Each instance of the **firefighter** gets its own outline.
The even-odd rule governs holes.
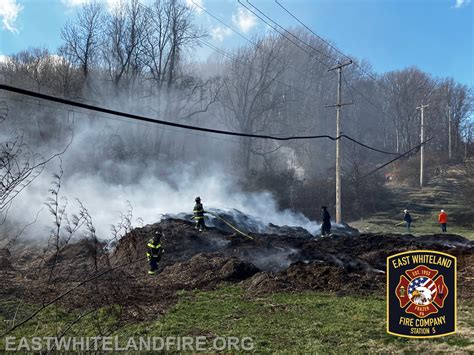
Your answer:
[[[321,227],[321,236],[330,235],[331,233],[331,221],[330,223],[331,218],[326,206],[322,206],[322,222],[323,220]]]
[[[199,196],[194,199],[196,203],[193,210],[194,215],[193,218],[196,222],[195,229],[199,229],[201,233],[205,227],[204,216],[205,211],[201,202],[201,198]]]
[[[438,217],[438,223],[439,223],[441,227],[442,233],[446,233],[447,231],[447,223],[448,217],[445,211],[442,209],[439,214]]]
[[[409,234],[411,232],[410,227],[411,229],[412,218],[407,209],[405,209],[404,212],[404,220],[406,228],[406,232]]]
[[[146,255],[149,262],[150,268],[148,272],[149,275],[154,275],[158,267],[158,263],[160,260],[163,252],[164,252],[160,242],[162,236],[162,232],[156,231],[154,237],[148,241],[147,246],[147,250]]]

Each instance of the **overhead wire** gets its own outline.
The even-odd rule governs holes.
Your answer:
[[[318,34],[314,31],[302,21],[293,13],[278,0],[274,0],[277,5],[281,8],[307,30],[326,44],[336,52],[351,61],[355,66],[357,68],[365,75],[372,79],[375,83],[377,85],[382,88],[388,92],[390,92],[389,88],[385,87],[374,75],[367,71],[355,61],[353,61],[351,57],[347,55],[334,45]],[[386,113],[385,110],[371,100],[359,90],[357,89],[344,78],[343,79],[349,89],[356,93],[360,96],[368,103],[375,108],[381,112],[384,117],[386,117]]]
[[[285,29],[283,27],[253,4],[248,0],[247,1],[250,5],[263,16],[280,28],[302,43],[314,50],[322,54],[322,52]],[[399,153],[390,152],[383,150],[377,149],[373,149],[370,146],[369,149],[382,153],[392,155],[399,156]],[[240,0],[237,1],[256,16],[270,26],[270,24],[249,8],[244,5]],[[325,42],[339,53],[350,60],[351,63],[353,63],[352,59],[333,46],[325,40],[323,41]],[[357,92],[367,100],[371,104],[375,107],[381,109],[359,92],[353,89],[349,84],[345,78],[344,79],[346,85],[350,86],[353,90]],[[354,139],[350,137],[346,137],[347,139],[364,147],[368,149],[368,146],[362,144]],[[325,54],[325,56],[336,61],[338,60]],[[309,53],[300,46],[298,44],[297,46],[302,49],[307,53]],[[321,39],[323,38],[317,35],[316,36]],[[279,30],[278,32],[284,36]],[[315,34],[312,30],[311,32]],[[383,114],[385,114],[382,109]],[[289,11],[285,9],[287,12]]]
[[[69,112],[80,115],[86,115],[85,113],[80,111],[69,108],[68,109],[57,106],[48,105],[43,103],[30,101],[4,96],[0,96],[0,98],[7,100],[15,101],[29,105],[33,105],[38,106]],[[249,145],[249,143],[245,143],[241,141],[230,139],[224,139],[194,132],[188,130],[184,132],[185,134],[204,138],[224,142],[228,142],[242,145]],[[104,115],[95,113],[93,117],[98,117],[110,119],[122,123],[131,123],[145,127],[156,126],[151,123],[131,121],[124,118],[118,117],[114,117],[110,115]],[[182,132],[184,131],[178,128],[168,127],[161,127],[158,129],[164,130],[170,132]]]
[[[139,115],[122,112],[101,107],[82,103],[31,91],[10,86],[2,84],[0,84],[0,89],[28,96],[42,99],[63,104],[82,108],[88,110],[101,112],[111,115],[120,116],[140,121],[191,130],[219,134],[224,135],[245,137],[252,138],[270,139],[283,141],[292,140],[327,138],[333,140],[341,139],[338,137],[335,138],[328,135],[289,136],[283,137],[279,137],[268,135],[262,135],[247,133],[227,131],[188,125],[146,117]]]
[[[430,136],[430,138],[424,141],[412,148],[406,152],[401,154],[397,157],[380,166],[363,176],[362,175],[362,179],[369,176],[382,169],[388,165],[400,159],[408,156],[412,154],[413,154],[414,151],[418,151],[421,147],[422,146],[426,144],[434,138]]]
[[[53,96],[14,87],[2,84],[0,84],[0,90],[3,90],[27,96],[39,98],[45,100],[82,108],[88,110],[100,112],[110,115],[120,116],[143,122],[147,122],[161,125],[190,130],[223,135],[245,137],[251,138],[266,139],[281,141],[319,139],[325,138],[334,141],[345,138],[368,149],[381,153],[391,155],[400,155],[397,153],[387,152],[367,145],[356,140],[346,135],[342,134],[336,137],[328,135],[284,136],[286,137],[280,137],[269,135],[252,134],[240,132],[235,132],[188,125],[172,122],[155,119],[139,115],[122,112],[101,107],[73,101]]]
[[[266,18],[293,38],[307,47],[327,58],[333,62],[328,66],[331,67],[335,65],[335,64],[340,62],[339,58],[336,58],[319,49],[315,47],[311,44],[292,33],[285,28],[272,18],[266,14],[256,6],[249,0],[246,0],[248,4],[252,6],[256,11]],[[259,16],[255,12],[251,11],[254,15]],[[352,64],[352,59],[349,58],[349,60]]]
[[[195,5],[195,6],[199,8],[211,17],[229,29],[243,39],[252,45],[256,48],[260,48],[267,52],[268,52],[266,49],[261,47],[258,43],[244,35],[239,31],[237,30],[232,26],[228,24],[223,20],[208,10],[204,7],[200,5],[193,0],[190,1]],[[306,74],[299,71],[295,68],[292,68],[295,72],[304,77]],[[308,95],[307,92],[300,90],[304,94]],[[296,89],[298,92],[298,89],[292,86],[290,86]]]
[[[254,11],[244,4],[239,0],[238,1],[239,5],[240,4],[246,9],[253,14],[263,22],[265,23],[276,32],[280,34],[282,36],[287,40],[310,56],[310,58],[314,59],[324,66],[324,67],[328,69],[331,65],[329,65],[318,58],[312,53],[287,36],[284,32],[280,31],[275,24],[272,24],[263,18]],[[284,29],[283,30],[285,31],[289,33],[289,32]],[[284,28],[282,27],[278,25],[279,27]]]
[[[255,46],[257,46],[257,44],[227,24],[222,20],[203,7],[198,4],[194,1],[192,1],[195,5],[222,24],[230,29],[244,39]],[[313,46],[295,36],[290,32],[285,29],[279,25],[275,24],[296,39],[312,49],[332,60],[336,61],[338,60],[322,52]],[[250,1],[246,1],[260,13],[271,21],[276,23],[273,19],[267,16],[254,5]],[[225,52],[212,45],[207,42],[210,47],[221,53]],[[376,151],[387,154],[398,155],[397,153],[388,152],[376,149]],[[302,48],[303,47],[297,46],[302,49],[307,53],[312,55]],[[355,140],[349,137],[348,139],[355,142]],[[251,12],[256,16],[259,16],[253,12],[247,8]],[[269,25],[269,23],[259,17],[263,21]],[[352,61],[352,59],[344,55],[346,57]],[[240,1],[238,2],[245,7]],[[284,36],[281,32],[277,31],[279,33]],[[307,92],[303,92],[303,93],[307,95]],[[365,144],[361,146],[367,147]],[[347,85],[348,84],[346,79],[345,81]],[[228,59],[231,57],[227,55]],[[339,51],[341,54],[343,53]]]
[[[373,74],[366,70],[359,64],[350,57],[337,48],[334,44],[332,44],[314,31],[302,21],[287,8],[283,5],[277,0],[274,0],[277,5],[279,6],[306,29],[329,46],[335,51],[345,57],[352,61],[353,64],[365,75],[372,79],[378,85],[384,89],[388,92],[390,92],[390,89],[380,82],[377,77],[373,75]]]
[[[311,33],[318,38],[323,42],[333,49],[338,53],[346,58],[352,62],[352,58],[351,58],[345,54],[332,44],[316,33],[314,31],[301,21],[292,13],[277,0],[275,0],[275,4],[276,3],[286,12],[292,17],[306,29]]]

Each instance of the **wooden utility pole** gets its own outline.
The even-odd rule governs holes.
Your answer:
[[[416,107],[416,109],[421,111],[421,121],[420,140],[421,144],[420,149],[420,188],[422,188],[424,179],[423,180],[424,166],[424,143],[423,145],[424,139],[424,108],[426,108],[430,106],[428,105],[422,105],[418,107]]]
[[[329,105],[326,107],[336,107],[336,137],[340,139],[336,139],[336,223],[342,223],[341,193],[341,139],[339,138],[342,133],[341,130],[341,107],[345,105],[349,105],[353,103],[342,103],[341,100],[342,74],[342,68],[353,63],[351,61],[344,63],[338,63],[338,65],[334,67],[329,69],[328,71],[336,70],[338,79],[337,92],[337,103],[334,105]]]
[[[452,140],[451,133],[451,109],[449,105],[448,108],[448,152],[449,160],[451,160],[452,156],[452,143],[451,138]]]

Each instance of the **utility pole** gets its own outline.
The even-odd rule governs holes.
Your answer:
[[[423,176],[424,170],[423,172],[424,164],[424,143],[423,145],[424,139],[424,108],[426,108],[430,106],[428,105],[422,105],[418,107],[416,107],[416,109],[421,111],[421,122],[420,139],[421,143],[420,150],[420,188],[424,187],[423,186]]]
[[[451,133],[451,109],[449,105],[448,106],[448,152],[449,160],[451,160],[452,156],[452,143],[451,138],[452,140]]]
[[[336,107],[336,137],[340,139],[336,139],[336,223],[342,223],[341,193],[341,139],[339,138],[342,133],[341,130],[341,107],[347,105],[353,104],[352,102],[348,103],[342,103],[341,100],[342,74],[342,68],[348,65],[352,64],[352,60],[345,63],[338,63],[338,65],[334,67],[329,69],[328,71],[332,71],[336,70],[337,72],[338,83],[337,88],[337,103],[334,105],[328,105],[325,107]]]

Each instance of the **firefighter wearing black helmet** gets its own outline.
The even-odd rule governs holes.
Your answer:
[[[164,252],[161,243],[161,238],[163,235],[160,231],[156,231],[154,236],[148,241],[147,246],[147,250],[146,255],[149,262],[150,268],[148,272],[149,275],[154,275],[158,267],[158,263],[161,259],[162,253]]]
[[[328,237],[331,233],[331,217],[328,211],[326,206],[322,206],[321,208],[322,212],[322,222],[323,220],[321,227],[321,236],[325,236],[328,235]]]
[[[201,233],[205,227],[204,216],[205,211],[201,202],[201,198],[196,196],[195,201],[195,205],[193,210],[193,214],[194,214],[193,218],[196,222],[195,229],[199,229]]]

